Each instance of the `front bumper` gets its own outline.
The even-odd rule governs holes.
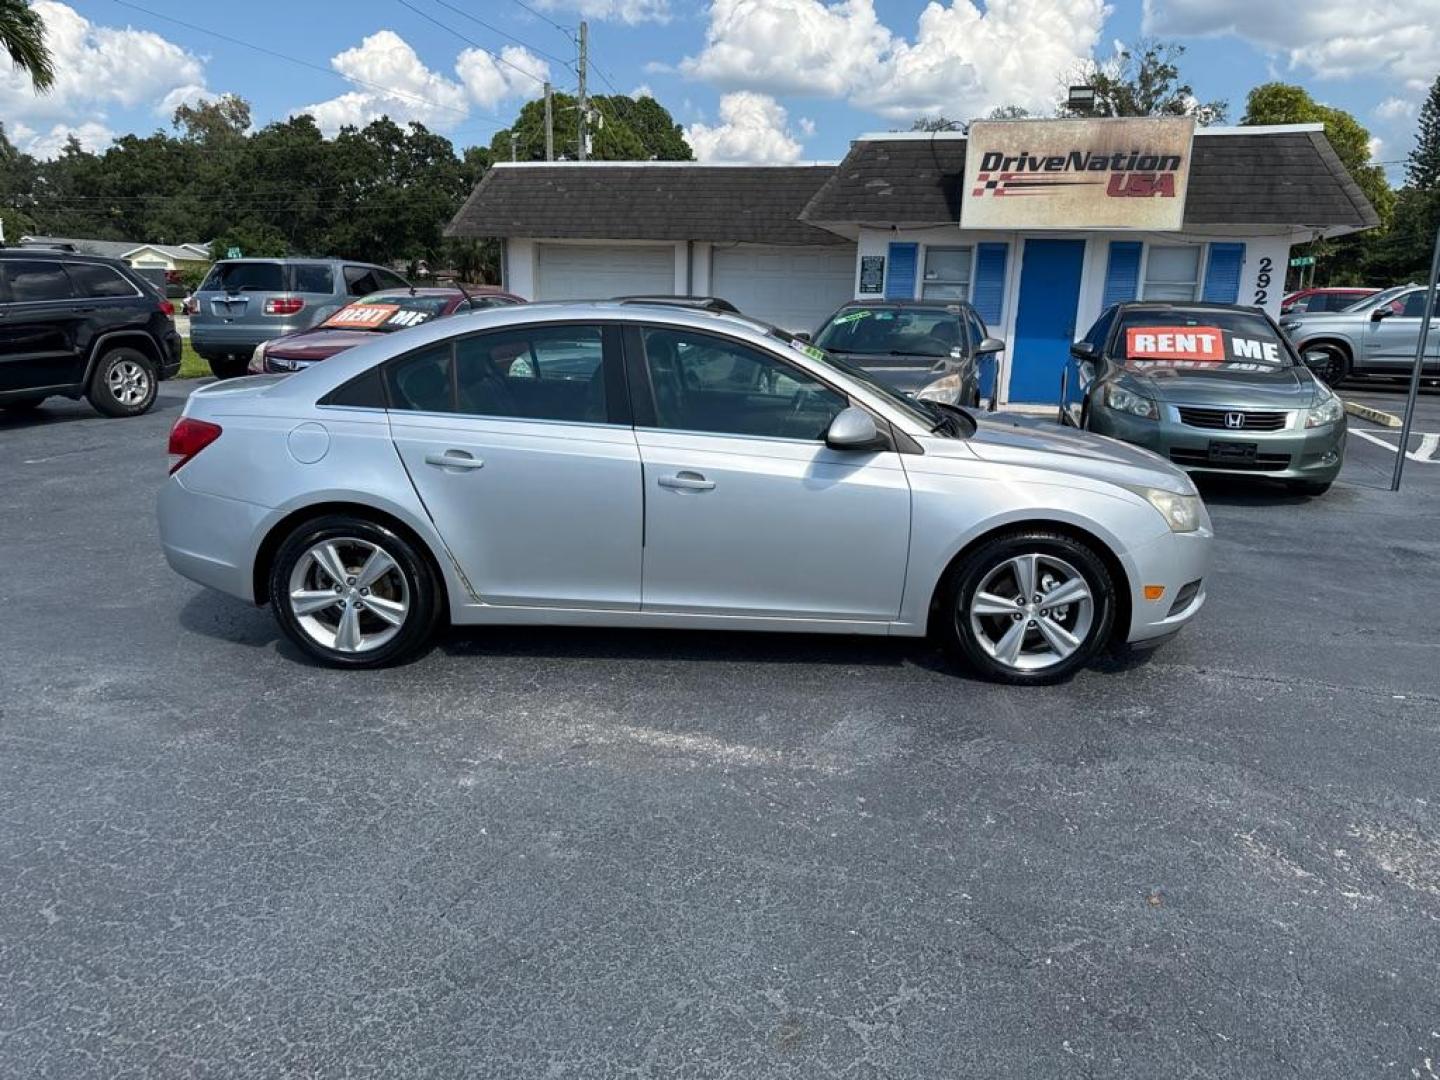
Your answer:
[[[1328,482],[1333,481],[1342,468],[1347,429],[1345,419],[1317,428],[1304,428],[1304,410],[1290,410],[1286,428],[1276,431],[1236,431],[1191,427],[1180,422],[1177,405],[1160,403],[1161,416],[1158,422],[1111,409],[1097,398],[1091,402],[1090,427],[1092,431],[1149,449],[1189,472]],[[1253,444],[1256,448],[1255,462],[1240,464],[1215,461],[1210,458],[1211,444]]]
[[[1131,621],[1125,640],[1127,644],[1159,643],[1175,634],[1198,614],[1206,601],[1205,580],[1212,561],[1213,533],[1207,517],[1199,530],[1187,533],[1171,533],[1126,553],[1126,569],[1131,579]],[[1143,589],[1148,585],[1159,585],[1165,588],[1158,600],[1146,600]]]

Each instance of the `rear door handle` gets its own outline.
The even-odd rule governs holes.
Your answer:
[[[716,483],[706,479],[701,473],[687,470],[674,475],[659,477],[658,482],[659,486],[667,488],[682,490],[707,491],[716,488]]]
[[[451,449],[443,452],[435,452],[427,453],[424,458],[425,463],[447,469],[453,469],[465,471],[481,469],[484,465],[483,459],[477,458],[467,452],[460,450]]]

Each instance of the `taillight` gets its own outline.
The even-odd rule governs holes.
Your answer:
[[[292,315],[301,311],[305,305],[305,301],[299,297],[274,297],[266,299],[263,310],[266,315]]]
[[[167,317],[173,319],[175,315],[175,308],[169,299],[161,299],[159,302],[159,310]]]
[[[221,426],[212,423],[187,417],[181,417],[173,426],[169,436],[168,451],[170,462],[169,472],[173,474],[202,450],[216,440],[222,433]]]

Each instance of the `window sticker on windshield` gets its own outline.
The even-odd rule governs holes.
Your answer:
[[[845,314],[838,317],[833,320],[833,325],[842,325],[859,321],[871,316],[873,314],[870,310],[860,309]]]
[[[386,320],[387,325],[406,327],[417,325],[431,318],[431,313],[418,310],[398,310]]]
[[[381,325],[392,318],[400,309],[398,305],[381,305],[353,304],[341,309],[328,319],[323,325],[342,327],[369,328]]]
[[[1226,360],[1222,331],[1217,327],[1157,327],[1127,327],[1126,354],[1131,359],[1189,360],[1220,363]]]

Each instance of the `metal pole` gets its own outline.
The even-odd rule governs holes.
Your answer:
[[[545,131],[546,161],[554,161],[553,103],[553,89],[551,83],[547,82],[544,85],[545,117]]]
[[[578,46],[579,50],[578,65],[578,160],[582,162],[587,161],[587,115],[588,111],[587,86],[588,44],[588,24],[582,20],[579,25]]]
[[[1437,282],[1440,278],[1440,230],[1437,231],[1429,282],[1411,379],[1391,487],[1392,492],[1399,490],[1419,389],[1431,321],[1434,316]]]

